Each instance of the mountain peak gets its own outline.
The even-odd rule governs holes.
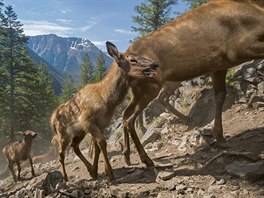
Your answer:
[[[45,35],[39,35],[30,37],[28,44],[29,48],[39,55],[43,59],[56,68],[64,71],[67,73],[72,75],[75,79],[79,77],[80,70],[80,66],[82,63],[84,54],[88,54],[93,65],[95,68],[97,58],[102,51],[97,48],[92,42],[85,38],[70,37],[66,38],[67,37],[61,37],[54,34],[49,34]],[[105,59],[106,65],[104,66],[108,67],[112,63],[112,59],[104,53],[103,54]]]

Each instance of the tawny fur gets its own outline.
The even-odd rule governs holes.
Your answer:
[[[108,42],[108,51],[111,56],[115,58],[116,62],[113,63],[109,71],[102,81],[92,84],[88,84],[83,88],[71,99],[65,103],[60,105],[53,113],[51,117],[51,126],[55,133],[56,138],[59,145],[58,148],[59,156],[62,168],[62,172],[66,181],[68,179],[65,168],[64,160],[65,156],[65,149],[70,145],[72,146],[75,153],[83,162],[86,166],[90,174],[93,178],[97,178],[98,160],[100,152],[101,150],[103,154],[105,163],[105,170],[110,180],[114,180],[114,175],[107,156],[106,145],[106,140],[103,134],[104,129],[109,125],[113,115],[116,106],[122,101],[128,90],[128,85],[133,79],[138,78],[151,77],[157,66],[155,62],[144,58],[133,56],[123,56],[123,54],[119,52],[115,46]],[[82,154],[79,148],[79,145],[88,132],[91,134],[94,140],[95,153],[93,165],[92,166]],[[137,64],[134,60],[138,60]]]
[[[21,133],[24,137],[25,138],[21,141],[16,142],[5,146],[3,149],[3,153],[8,163],[9,168],[12,174],[14,181],[20,180],[20,175],[21,169],[20,162],[28,159],[31,167],[32,176],[36,175],[35,174],[33,167],[33,164],[31,154],[31,149],[33,140],[36,136],[37,134],[32,131],[26,131]],[[16,177],[13,167],[14,163],[16,163],[18,168],[18,174]]]
[[[125,53],[128,57],[131,54],[141,56],[153,60],[159,64],[160,68],[154,78],[134,81],[131,85],[133,96],[129,104],[123,114],[125,138],[125,161],[130,165],[129,133],[135,144],[141,160],[144,163],[148,166],[154,166],[153,162],[147,155],[138,138],[135,130],[134,123],[137,117],[148,104],[152,100],[156,97],[165,82],[179,82],[203,75],[208,73],[212,77],[216,103],[215,108],[215,122],[213,132],[218,144],[224,146],[225,139],[223,135],[222,118],[222,108],[226,94],[225,83],[225,77],[227,69],[253,59],[264,59],[264,0],[214,0],[188,12],[161,27],[157,30],[143,38],[132,43]]]

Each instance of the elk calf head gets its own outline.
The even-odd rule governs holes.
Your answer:
[[[126,71],[128,75],[129,76],[137,78],[153,77],[156,73],[156,72],[159,67],[158,63],[152,60],[139,56],[131,54],[128,55],[124,53],[119,52],[116,46],[110,42],[108,41],[107,40],[106,44],[109,55],[114,58],[119,67]]]
[[[29,130],[22,132],[21,131],[17,133],[23,135],[24,137],[24,141],[27,142],[32,142],[32,141],[37,135],[38,134],[32,131]]]

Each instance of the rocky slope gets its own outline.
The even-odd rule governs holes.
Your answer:
[[[71,152],[66,160],[66,167],[70,178],[70,182],[63,182],[59,169],[59,165],[58,161],[53,161],[43,164],[38,163],[34,165],[36,170],[37,176],[31,179],[30,168],[22,169],[22,176],[25,180],[13,184],[11,177],[0,182],[1,197],[36,197],[37,193],[39,198],[49,194],[49,197],[161,197],[211,197],[232,197],[236,198],[247,197],[247,198],[264,197],[264,183],[263,179],[264,173],[264,145],[264,109],[249,109],[244,105],[235,105],[230,109],[225,111],[223,115],[225,135],[229,144],[228,148],[219,148],[215,146],[212,135],[210,133],[211,128],[210,124],[204,127],[194,128],[189,130],[187,126],[179,123],[175,117],[167,113],[163,113],[149,128],[144,136],[150,136],[154,131],[159,133],[154,142],[150,142],[145,144],[146,151],[156,164],[156,168],[147,168],[140,162],[139,157],[134,147],[132,147],[132,165],[128,166],[124,163],[120,145],[113,142],[109,142],[108,149],[112,167],[116,176],[116,182],[110,184],[104,174],[104,166],[103,159],[100,157],[99,166],[99,176],[98,181],[92,181],[83,163]],[[88,149],[83,145],[82,151],[87,157]],[[142,141],[145,141],[146,137],[142,137]]]
[[[12,182],[11,177],[0,181],[0,197],[112,197],[154,197],[163,198],[178,197],[187,198],[191,197],[206,198],[222,197],[233,198],[257,198],[264,197],[264,104],[263,100],[264,96],[262,87],[263,81],[262,77],[263,61],[253,68],[246,65],[232,73],[242,76],[249,73],[235,85],[228,89],[228,95],[224,107],[223,120],[224,134],[227,140],[225,147],[217,146],[212,135],[213,101],[213,93],[210,88],[210,82],[204,87],[202,80],[197,80],[183,84],[181,96],[178,100],[171,96],[170,103],[178,107],[184,113],[193,119],[192,123],[184,124],[171,113],[165,112],[153,117],[152,121],[146,125],[147,131],[143,133],[139,133],[141,141],[149,156],[153,159],[155,164],[155,168],[147,168],[141,162],[132,142],[131,166],[125,165],[122,153],[122,136],[115,135],[120,129],[120,124],[113,124],[111,136],[108,140],[108,153],[117,181],[109,183],[104,173],[104,164],[102,156],[99,161],[99,176],[97,181],[92,181],[85,167],[78,157],[72,152],[66,157],[66,167],[69,177],[69,182],[63,182],[61,173],[58,171],[60,166],[58,161],[54,160],[47,163],[35,163],[37,177],[31,178],[30,168],[21,169],[24,180],[16,183]],[[88,145],[84,142],[82,146],[83,156],[88,156]],[[245,96],[242,91],[240,87],[245,87]],[[242,86],[245,82],[247,86]]]

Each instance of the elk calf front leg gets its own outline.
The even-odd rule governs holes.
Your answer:
[[[29,157],[29,161],[31,168],[32,177],[36,176],[35,175],[34,168],[33,169],[33,164],[31,156]]]
[[[18,161],[16,161],[17,166],[18,170],[18,172],[17,179],[20,180],[21,178],[20,177],[21,169],[20,162]]]
[[[98,174],[98,164],[99,156],[101,151],[97,143],[96,139],[92,138],[93,141],[92,141],[94,149],[94,154],[93,169],[94,173],[93,174],[95,179],[97,178]]]
[[[115,179],[111,165],[110,165],[107,153],[107,145],[106,140],[103,134],[99,128],[95,125],[94,124],[89,126],[89,131],[92,135],[96,142],[100,150],[101,150],[104,158],[105,167],[105,171],[107,175],[108,176],[110,181],[116,180]],[[97,153],[94,154],[96,155],[95,157],[93,167],[97,167],[98,165],[98,160],[99,154],[98,149],[96,146],[95,148]]]
[[[225,139],[223,135],[222,120],[222,110],[226,94],[225,78],[227,71],[228,70],[223,70],[225,71],[218,71],[211,74],[212,80],[213,80],[213,84],[215,100],[215,118],[214,127],[213,129],[214,135],[218,143],[222,143],[225,142]]]

